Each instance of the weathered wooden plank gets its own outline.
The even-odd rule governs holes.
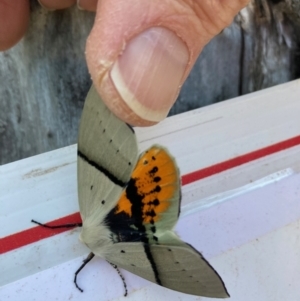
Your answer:
[[[50,12],[42,8],[32,0],[31,5],[32,10],[30,27],[27,34],[21,42],[10,50],[0,53],[0,164],[6,163],[75,143],[77,139],[77,130],[84,99],[90,85],[90,79],[86,66],[84,54],[85,41],[93,24],[94,14],[80,11],[76,7],[67,10]],[[300,1],[255,0],[240,13],[231,25],[209,43],[204,49],[182,90],[180,95],[170,114],[175,114],[255,91],[294,79],[300,76],[300,57],[299,53],[300,37]]]

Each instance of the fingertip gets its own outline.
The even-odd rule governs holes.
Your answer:
[[[28,27],[29,21],[29,0],[25,0],[21,1],[17,0],[0,0],[0,52],[8,49],[15,45],[24,35]]]

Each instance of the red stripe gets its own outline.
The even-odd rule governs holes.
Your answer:
[[[261,149],[225,161],[197,171],[182,176],[182,186],[210,176],[255,160],[275,153],[295,146],[300,144],[300,136],[296,136],[296,137],[283,141]],[[5,253],[29,244],[55,235],[70,230],[70,228],[62,229],[48,229],[38,226],[25,230],[0,239],[0,254]],[[47,223],[49,225],[55,225],[71,223],[81,223],[80,213],[75,213]]]
[[[182,185],[189,184],[196,181],[219,173],[230,169],[250,162],[258,159],[275,153],[295,146],[300,144],[300,135],[292,138],[269,146],[234,158],[228,160],[193,172],[182,176]]]
[[[11,251],[13,250],[29,244],[55,235],[72,229],[72,228],[49,229],[39,226],[37,226],[32,228],[10,235],[0,239],[0,254]],[[72,214],[59,219],[57,219],[46,224],[51,226],[63,224],[74,223],[81,223],[81,218],[79,212]]]

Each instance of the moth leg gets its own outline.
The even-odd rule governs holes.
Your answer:
[[[82,269],[84,268],[87,263],[91,261],[94,256],[95,256],[94,253],[91,252],[87,257],[88,258],[84,259],[82,264],[79,268],[75,273],[74,279],[74,283],[77,289],[81,292],[83,292],[83,290],[78,286],[77,281],[77,276]]]
[[[127,289],[127,287],[124,276],[123,276],[117,266],[117,265],[114,264],[108,261],[107,261],[117,272],[122,280],[123,284],[125,290],[124,297],[126,297],[128,292]]]
[[[39,225],[46,228],[52,229],[63,228],[67,228],[82,227],[82,223],[73,223],[58,225],[52,226],[48,226],[50,225],[40,223],[34,220],[31,220],[31,222]]]

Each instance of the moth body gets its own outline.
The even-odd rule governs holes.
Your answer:
[[[83,226],[80,235],[80,239],[94,254],[103,258],[105,258],[109,248],[113,243],[110,233],[109,229],[105,226],[101,224],[97,225],[85,225],[83,222]]]

